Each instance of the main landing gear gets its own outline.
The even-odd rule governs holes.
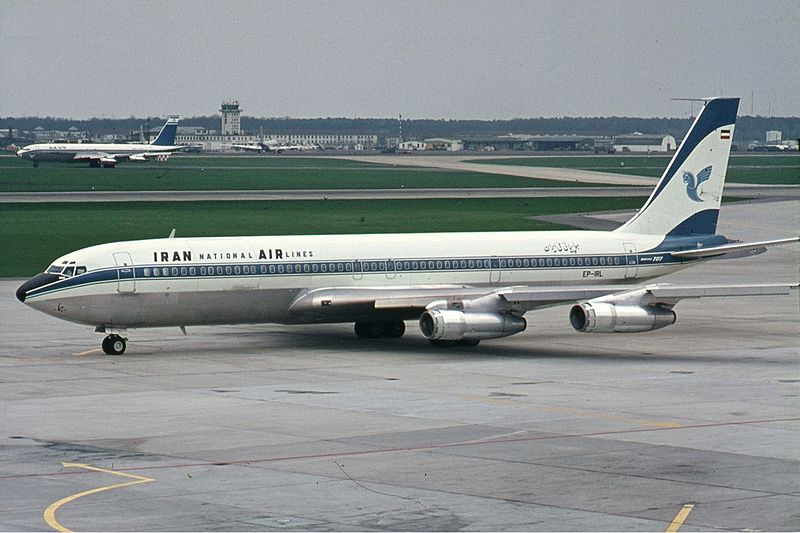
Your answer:
[[[363,338],[379,338],[383,337],[394,338],[401,338],[405,332],[405,325],[403,321],[389,321],[387,322],[356,322],[354,326],[354,330],[357,336]]]
[[[119,335],[111,334],[104,338],[102,342],[102,348],[104,352],[109,355],[119,355],[123,354],[126,348],[126,340]]]

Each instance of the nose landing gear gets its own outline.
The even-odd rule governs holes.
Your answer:
[[[123,354],[126,348],[126,340],[119,335],[111,334],[104,338],[102,342],[102,348],[104,352],[109,355],[119,355]]]

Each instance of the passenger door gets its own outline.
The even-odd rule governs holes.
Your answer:
[[[134,266],[130,254],[127,252],[118,252],[113,254],[117,269],[118,284],[117,291],[120,293],[131,293],[135,292],[135,275]]]

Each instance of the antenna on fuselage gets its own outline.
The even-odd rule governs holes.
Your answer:
[[[168,239],[172,239],[174,238],[176,233],[176,229],[174,228],[173,228],[170,233],[168,237]]]

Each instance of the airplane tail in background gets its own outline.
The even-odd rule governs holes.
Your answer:
[[[158,146],[174,146],[179,118],[177,115],[170,115],[167,121],[162,128],[155,140],[150,144]]]
[[[623,233],[672,236],[715,235],[739,100],[738,98],[714,98],[707,100],[669,164],[652,194],[642,208],[627,222],[615,231]]]

